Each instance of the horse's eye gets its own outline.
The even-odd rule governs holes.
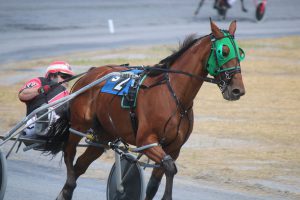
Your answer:
[[[229,53],[224,51],[222,53],[223,57],[227,57]]]
[[[225,59],[229,54],[229,50],[228,46],[224,45],[222,49],[222,55]]]

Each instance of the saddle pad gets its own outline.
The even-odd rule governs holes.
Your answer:
[[[102,88],[100,92],[107,93],[120,96],[124,96],[124,95],[128,94],[129,89],[132,85],[133,86],[135,80],[132,78],[125,78],[118,76],[114,76],[107,79],[105,84]],[[138,75],[139,74],[144,71],[142,70],[135,69],[131,70],[126,70],[121,72],[131,72]]]

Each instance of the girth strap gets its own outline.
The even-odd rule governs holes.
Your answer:
[[[131,124],[136,138],[138,127],[138,123],[136,115],[135,110],[132,106],[130,109],[129,116],[130,114]]]

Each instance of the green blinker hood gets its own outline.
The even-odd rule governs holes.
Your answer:
[[[239,62],[245,59],[245,55],[244,51],[240,48],[239,47],[233,36],[226,31],[222,31],[224,35],[224,37],[220,39],[216,39],[212,36],[211,35],[212,46],[209,58],[206,65],[206,68],[209,74],[213,76],[219,75],[219,73],[226,71],[232,70],[233,69],[240,68],[240,66],[236,66],[228,68],[222,68],[222,66],[232,59],[237,58]],[[224,56],[223,52],[223,48],[224,46],[228,46],[229,51],[228,55]]]

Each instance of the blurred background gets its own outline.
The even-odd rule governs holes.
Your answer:
[[[35,58],[40,58],[44,56],[58,55],[62,53],[80,51],[113,48],[129,45],[152,44],[169,44],[178,41],[188,34],[197,33],[201,35],[209,33],[209,16],[214,20],[218,20],[217,12],[213,7],[214,0],[206,0],[196,17],[194,13],[201,0],[190,0],[186,1],[174,0],[130,0],[126,1],[120,0],[88,0],[84,1],[76,0],[66,0],[62,1],[56,0],[49,1],[27,0],[22,1],[14,0],[0,0],[0,63]],[[248,13],[241,12],[241,2],[237,0],[232,8],[228,10],[226,20],[218,22],[221,28],[227,28],[228,22],[237,19],[239,28],[237,34],[238,38],[249,38],[264,37],[294,34],[300,34],[300,16],[299,12],[300,4],[299,0],[267,0],[266,13],[261,23],[257,23],[255,16],[255,0],[244,0]],[[115,34],[110,34],[108,24],[109,19],[113,19]]]

